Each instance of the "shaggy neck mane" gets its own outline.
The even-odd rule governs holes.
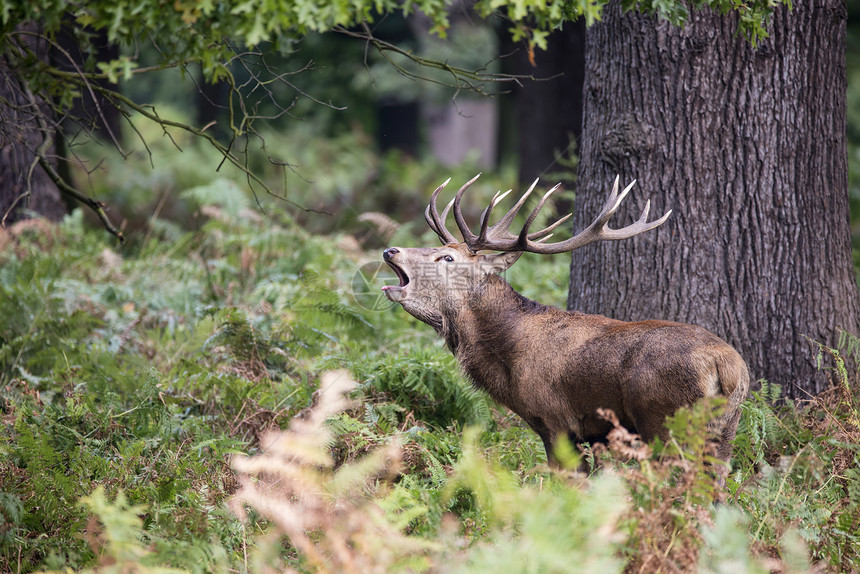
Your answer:
[[[484,388],[494,395],[492,387],[504,383],[509,375],[509,369],[504,358],[513,356],[512,347],[517,336],[518,326],[522,324],[522,315],[543,313],[552,308],[527,298],[516,292],[505,280],[492,274],[471,294],[467,305],[444,314],[439,332],[468,375],[477,386]]]

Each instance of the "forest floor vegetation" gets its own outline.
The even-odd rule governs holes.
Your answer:
[[[263,212],[233,184],[217,179],[160,203],[195,223],[186,226],[158,213],[138,223],[142,231],[122,249],[101,230],[88,227],[79,209],[57,226],[34,220],[0,231],[0,572],[500,572],[605,572],[860,572],[860,403],[857,372],[860,341],[846,333],[836,349],[810,342],[810,349],[833,382],[830,390],[805,402],[777,401],[781,389],[764,381],[745,403],[725,488],[721,489],[704,423],[720,405],[703,402],[669,419],[670,441],[648,445],[618,428],[607,447],[579,451],[564,444],[558,454],[568,470],[549,469],[540,441],[519,419],[472,388],[431,329],[379,299],[379,215],[350,219],[353,232],[320,234],[269,205]],[[562,258],[524,257],[508,280],[526,296],[563,306],[568,263]],[[433,240],[388,217],[385,239],[410,245]],[[583,459],[592,472],[574,471]]]

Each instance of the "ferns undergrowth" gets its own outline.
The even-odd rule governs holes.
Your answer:
[[[776,402],[780,389],[766,383],[745,404],[726,490],[718,489],[701,428],[713,405],[701,404],[671,420],[672,444],[646,446],[619,431],[607,450],[587,453],[597,468],[592,475],[547,469],[541,442],[515,417],[470,387],[432,331],[397,309],[366,310],[351,296],[352,277],[361,264],[375,258],[347,238],[311,236],[285,219],[252,220],[240,210],[208,206],[209,219],[197,231],[154,225],[152,236],[123,253],[100,232],[87,230],[78,212],[59,226],[19,227],[0,237],[0,482],[0,571],[249,572],[276,570],[347,572],[439,571],[570,572],[788,572],[860,570],[860,432],[855,361],[860,343],[846,334],[839,349],[821,348],[821,362],[833,379],[833,389],[808,403]],[[563,278],[563,263],[523,258],[524,278]],[[332,369],[355,384],[346,403],[333,402]]]

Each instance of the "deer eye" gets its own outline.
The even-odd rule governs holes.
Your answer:
[[[449,255],[446,255],[440,258],[440,259],[445,261],[448,262],[452,262],[454,261],[453,257]]]

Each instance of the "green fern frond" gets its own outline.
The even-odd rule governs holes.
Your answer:
[[[442,429],[453,424],[463,426],[469,424],[489,425],[492,421],[488,398],[464,380],[454,359],[445,353],[422,350],[409,355],[371,355],[356,359],[352,367],[362,384],[361,389],[369,399],[389,401],[399,405],[407,412],[412,412],[416,418]]]

